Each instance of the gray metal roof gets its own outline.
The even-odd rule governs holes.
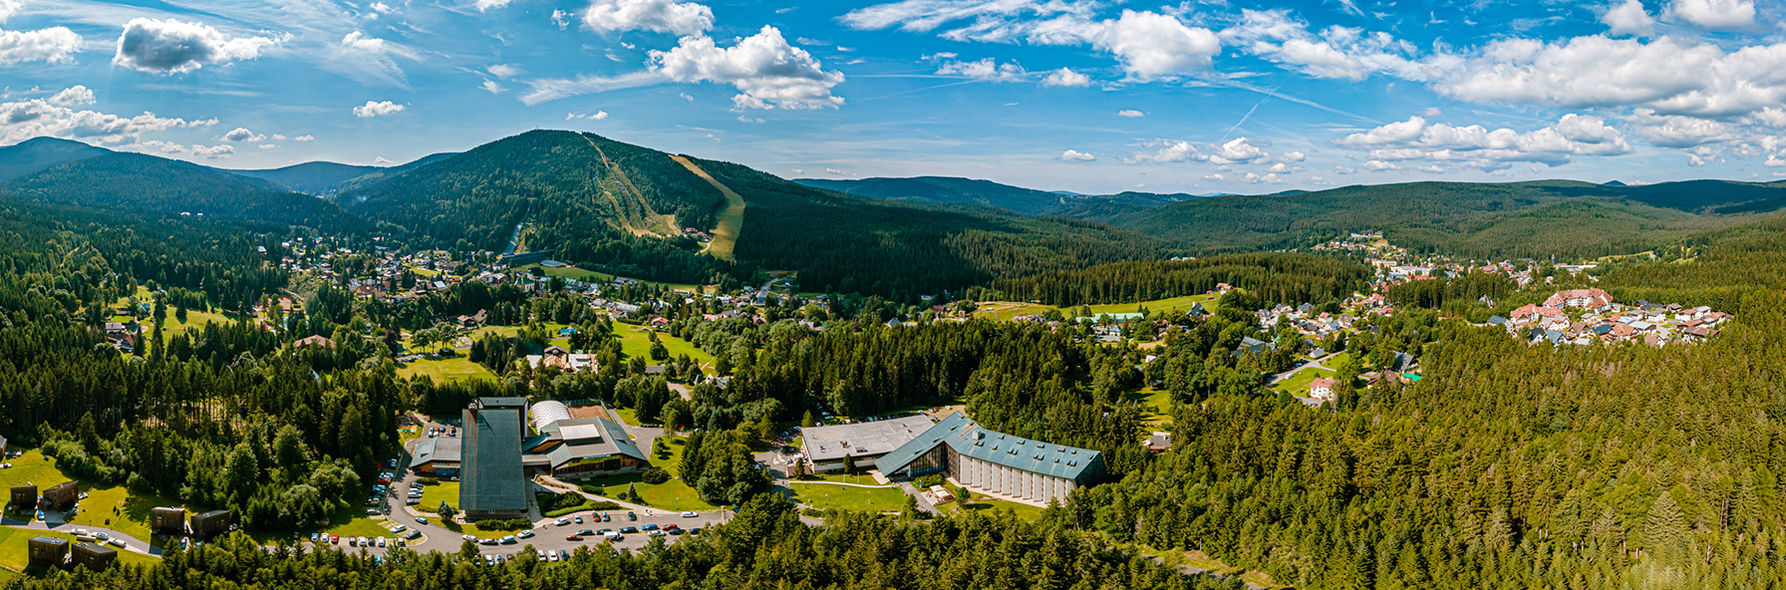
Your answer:
[[[416,446],[412,463],[418,465],[434,461],[457,463],[461,461],[462,446],[461,439],[456,437],[436,437],[426,439],[420,442]]]
[[[875,467],[884,473],[894,472],[941,445],[946,444],[957,453],[1011,468],[1057,477],[1072,479],[1083,484],[1102,473],[1103,463],[1099,452],[1027,439],[985,429],[962,413],[958,412],[938,422],[928,430],[875,462]]]
[[[891,452],[931,428],[933,422],[929,417],[917,415],[891,419],[840,425],[807,427],[802,428],[803,451],[810,460],[823,462],[843,459],[846,455],[854,457],[877,456]]]
[[[547,435],[561,438],[566,434],[584,433],[562,444],[557,444],[545,453],[554,469],[576,460],[621,455],[649,462],[648,458],[618,424],[598,417],[558,421],[547,426]],[[586,435],[592,430],[601,433],[598,437],[591,438]]]
[[[527,484],[521,464],[521,414],[526,405],[518,398],[484,398],[479,401],[483,408],[467,410],[464,445],[470,450],[463,453],[460,509],[464,511],[491,512],[517,512],[527,510]]]

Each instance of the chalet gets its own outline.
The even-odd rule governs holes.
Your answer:
[[[1143,442],[1143,447],[1152,452],[1159,453],[1170,449],[1171,445],[1171,432],[1155,431]]]
[[[318,335],[314,335],[296,340],[292,345],[294,349],[301,348],[309,348],[314,347],[331,349],[335,348],[335,344],[331,339]]]

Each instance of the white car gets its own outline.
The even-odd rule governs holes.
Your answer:
[[[120,548],[126,548],[126,542],[119,538],[112,538],[107,542],[113,545]]]
[[[695,518],[699,516],[698,512],[689,511],[681,512],[681,516],[685,518]]]

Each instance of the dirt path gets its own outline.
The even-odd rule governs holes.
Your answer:
[[[672,159],[709,183],[723,194],[727,201],[727,206],[719,215],[709,243],[705,250],[723,259],[732,260],[736,243],[743,221],[743,215],[746,204],[741,196],[726,186],[718,182],[692,161],[682,155],[670,155]]]

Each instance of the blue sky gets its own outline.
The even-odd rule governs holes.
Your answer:
[[[270,167],[318,159],[357,163],[402,162],[437,151],[455,151],[534,128],[580,129],[659,149],[739,162],[787,177],[961,175],[1060,191],[1260,192],[1411,180],[1616,179],[1633,182],[1709,177],[1772,181],[1786,174],[1786,50],[1780,2],[1750,0],[1476,1],[1147,2],[1043,0],[906,0],[879,2],[758,3],[717,0],[312,0],[162,1],[0,0],[0,146],[47,134],[233,168]]]

